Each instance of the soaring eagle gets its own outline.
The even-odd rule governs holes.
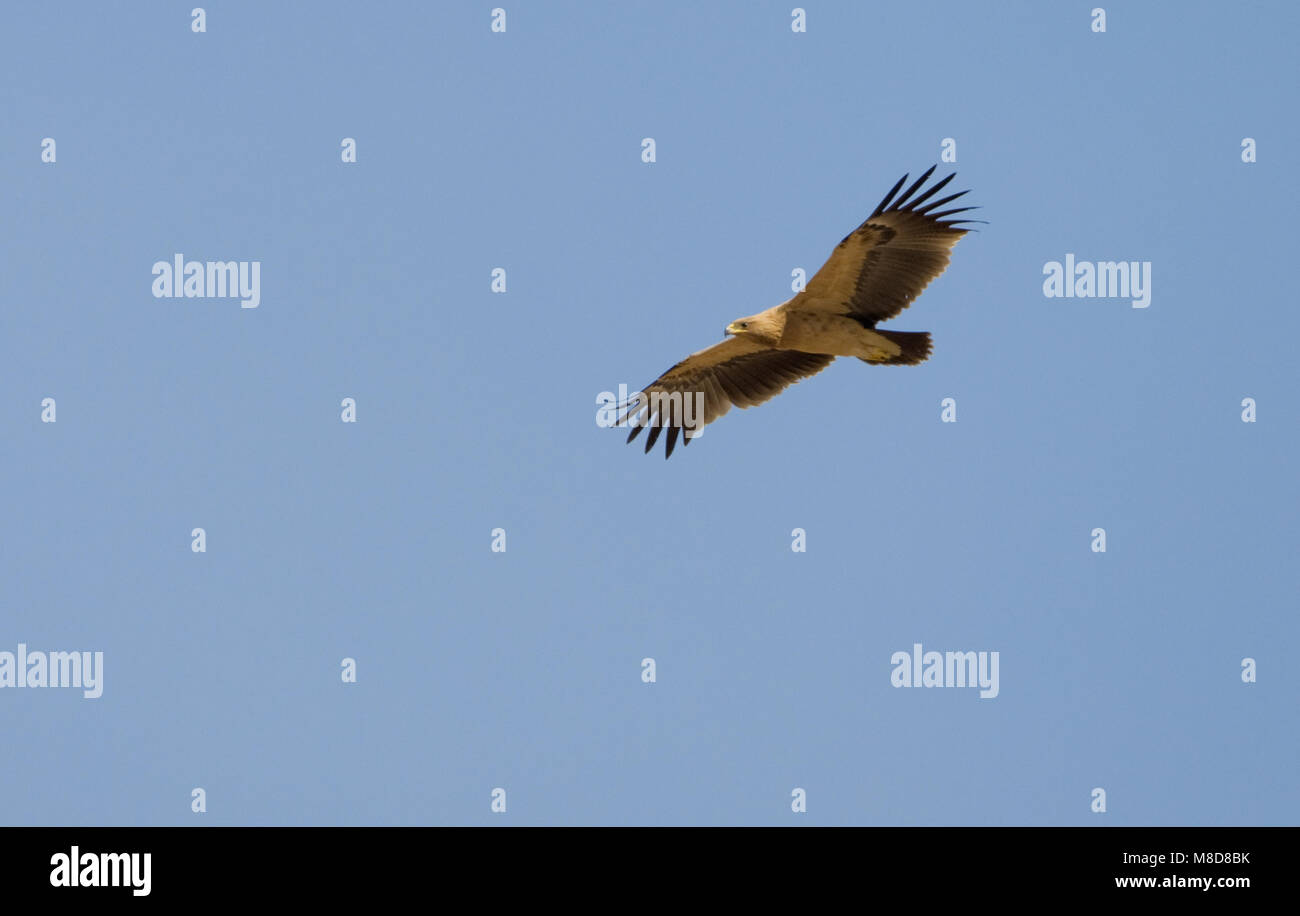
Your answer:
[[[728,324],[723,341],[689,356],[618,407],[623,411],[617,422],[633,425],[627,441],[632,442],[644,426],[651,426],[644,450],[650,452],[664,428],[668,429],[665,458],[673,452],[679,433],[687,445],[702,427],[726,413],[732,405],[745,409],[769,400],[790,385],[825,368],[838,356],[854,357],[876,365],[912,365],[924,361],[931,352],[930,333],[878,329],[877,323],[897,316],[946,268],[953,245],[968,231],[960,226],[971,218],[944,219],[977,207],[940,208],[969,192],[962,191],[925,204],[955,177],[955,172],[913,198],[935,169],[934,165],[895,199],[909,175],[898,181],[868,218],[841,242],[801,292],[780,305]]]

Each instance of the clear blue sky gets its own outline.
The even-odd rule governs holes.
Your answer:
[[[791,33],[792,4],[507,3],[507,33],[490,32],[490,4],[207,4],[207,33],[190,32],[189,4],[20,4],[6,9],[0,34],[0,385],[4,389],[0,649],[104,651],[104,691],[0,689],[0,824],[1295,824],[1300,815],[1297,646],[1296,299],[1293,277],[1298,7],[1294,4],[1109,4],[1106,34],[1091,31],[1090,3],[808,3],[807,34]],[[958,179],[989,224],[958,243],[950,269],[890,327],[934,333],[935,355],[919,368],[880,368],[845,359],[759,409],[731,413],[666,463],[594,424],[599,392],[644,385],[680,358],[719,339],[725,323],[787,299],[794,267],[813,271],[901,174],[939,162],[943,138],[956,140]],[[151,266],[178,253],[200,260],[260,260],[262,301],[153,298]],[[1001,693],[891,687],[891,654],[924,648],[999,652]],[[1043,264],[1065,257],[1152,262],[1152,301],[1043,297]],[[341,684],[342,658],[356,658],[359,683]],[[956,398],[958,422],[940,423],[942,398]],[[357,139],[358,162],[340,162],[342,138]],[[190,812],[192,788],[207,790],[207,814]],[[657,683],[641,683],[641,658],[657,660]],[[358,423],[339,421],[344,397],[356,398]],[[488,810],[496,786],[508,790],[505,815]],[[1241,138],[1257,140],[1258,162],[1241,162]],[[507,293],[490,291],[492,268],[507,269]],[[1258,683],[1241,683],[1244,657],[1257,659]],[[793,788],[807,790],[807,814],[790,812]],[[1107,790],[1106,814],[1089,810],[1094,786]],[[192,528],[207,530],[207,553],[190,551]],[[657,140],[657,162],[641,162],[641,138]],[[45,397],[57,399],[57,423],[39,421]],[[44,137],[56,139],[57,163],[40,162]],[[793,528],[807,530],[807,553],[791,552]],[[1107,553],[1091,551],[1093,528],[1107,529]],[[495,527],[507,529],[507,552],[490,552]],[[1257,400],[1258,422],[1240,420],[1245,397]]]

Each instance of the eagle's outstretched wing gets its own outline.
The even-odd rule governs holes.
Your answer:
[[[956,176],[952,173],[916,198],[911,197],[936,169],[934,165],[896,199],[893,199],[909,176],[904,175],[861,226],[843,240],[798,296],[789,304],[789,308],[850,314],[870,327],[901,312],[947,267],[952,247],[967,231],[959,225],[972,220],[943,218],[977,208],[938,209],[969,192],[962,191],[925,204]]]
[[[645,425],[651,427],[644,449],[648,454],[664,429],[668,430],[665,458],[672,454],[680,433],[686,445],[699,429],[726,413],[733,406],[747,408],[767,401],[795,382],[819,372],[833,361],[835,356],[769,348],[746,337],[731,337],[689,356],[618,408],[623,411],[618,423],[626,421],[633,426],[627,441],[631,442]]]

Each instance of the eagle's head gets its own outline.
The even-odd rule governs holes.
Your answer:
[[[781,316],[774,314],[775,310],[770,310],[766,312],[733,321],[724,330],[725,335],[744,336],[758,340],[769,345],[774,346],[778,343],[781,337],[784,322]]]

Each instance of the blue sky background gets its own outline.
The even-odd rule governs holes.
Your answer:
[[[808,33],[790,32],[790,4],[506,3],[508,32],[489,31],[489,4],[207,4],[207,34],[191,33],[188,3],[9,5],[0,28],[0,383],[4,390],[0,650],[103,650],[104,696],[69,690],[0,690],[0,824],[1295,824],[1300,814],[1296,595],[1296,304],[1294,272],[1297,5],[1109,4],[1106,34],[1090,31],[1090,3],[808,3]],[[935,355],[919,368],[880,368],[845,359],[757,410],[734,411],[667,463],[594,424],[598,392],[643,385],[736,319],[787,299],[792,268],[813,272],[901,174],[937,163],[944,137],[956,138],[958,179],[990,225],[960,241],[948,272],[889,327],[934,333]],[[890,654],[918,642],[933,650],[998,650],[1001,693],[892,688]],[[260,260],[263,301],[153,298],[151,265],[178,252],[199,260]],[[1153,301],[1044,298],[1041,267],[1070,251],[1082,260],[1151,260]],[[359,684],[340,684],[341,658],[357,659]],[[340,162],[341,138],[357,138],[358,163]],[[342,398],[357,398],[359,422],[340,423]],[[57,398],[57,424],[39,422],[42,398]],[[939,422],[943,397],[957,399],[958,423]],[[808,813],[790,813],[793,787],[808,790]],[[495,786],[508,789],[507,814],[489,812]],[[57,139],[57,164],[40,163],[43,137]],[[1258,659],[1259,683],[1241,683],[1245,656]],[[658,660],[658,683],[640,682],[644,656]],[[207,553],[190,552],[191,528],[207,529]],[[640,162],[641,138],[656,138],[658,162]],[[1257,139],[1258,163],[1241,162],[1241,138]],[[1242,398],[1258,400],[1258,423],[1240,421]],[[492,528],[507,529],[507,553],[489,551]],[[190,812],[193,787],[207,790],[208,813]],[[508,270],[508,293],[489,291],[496,266]],[[807,529],[807,553],[790,551],[792,528]],[[1089,549],[1096,526],[1109,534],[1106,554]],[[1104,815],[1089,809],[1096,786],[1109,793]]]

